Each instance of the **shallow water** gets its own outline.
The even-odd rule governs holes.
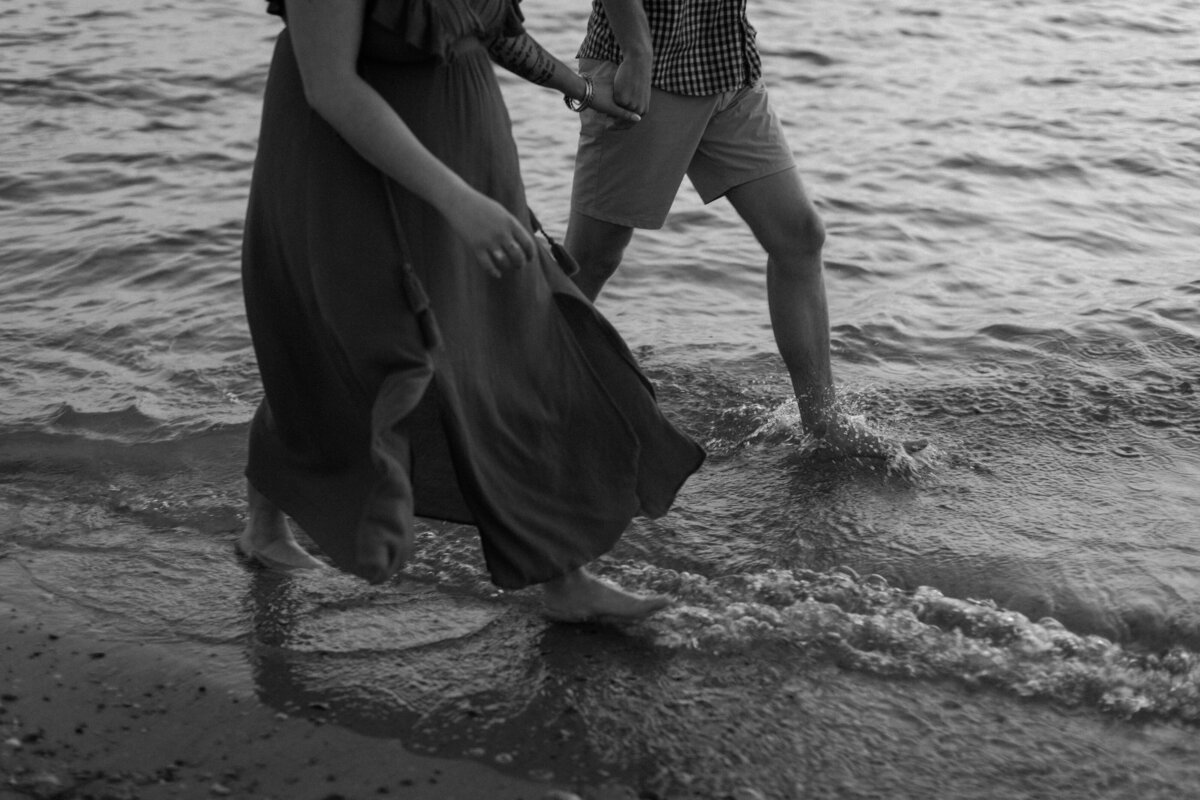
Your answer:
[[[1004,774],[1008,794],[1099,796],[1072,765],[1098,756],[1092,714],[1160,720],[1148,728],[1120,722],[1125,744],[1160,760],[1163,795],[1195,778],[1176,752],[1178,725],[1196,723],[1200,640],[1200,266],[1198,261],[1200,10],[1181,2],[828,3],[752,2],[770,90],[830,234],[826,252],[836,371],[847,409],[898,435],[926,435],[933,444],[913,462],[889,467],[816,462],[807,451],[766,319],[762,254],[726,205],[702,206],[686,187],[663,231],[640,232],[600,304],[642,358],[668,411],[712,452],[666,519],[637,522],[604,569],[624,582],[675,592],[677,608],[630,634],[545,629],[528,599],[490,589],[470,531],[430,526],[408,579],[374,590],[336,576],[281,583],[249,573],[231,557],[230,538],[240,524],[242,438],[259,391],[238,285],[238,247],[266,63],[278,24],[253,3],[159,4],[122,10],[18,0],[0,8],[0,111],[7,137],[0,155],[0,303],[0,571],[74,607],[107,632],[136,640],[205,642],[246,651],[264,700],[288,709],[319,701],[343,724],[399,737],[413,748],[478,759],[520,772],[675,787],[728,787],[764,770],[782,777],[762,789],[786,797],[789,775],[839,776],[850,729],[902,762],[913,719],[935,719],[984,762],[1000,765],[1019,736],[976,739],[979,705],[946,696],[974,686],[1043,704],[1018,706],[1065,744],[1038,776]],[[576,129],[557,97],[503,75],[533,206],[551,231],[563,231]],[[571,55],[582,31],[587,4],[525,0],[528,25],[555,53]],[[510,745],[530,728],[568,715],[566,767]],[[970,796],[987,796],[987,781],[954,767],[963,750],[932,758]],[[705,727],[748,706],[769,723],[740,723],[717,748]],[[895,796],[918,796],[929,778],[911,771]],[[1131,764],[1105,754],[1108,778]],[[715,751],[735,761],[700,767]]]

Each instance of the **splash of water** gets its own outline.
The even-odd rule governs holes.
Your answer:
[[[788,400],[772,409],[757,407],[761,421],[758,427],[741,441],[740,446],[762,445],[783,446],[792,450],[796,458],[828,461],[837,457],[822,438],[804,430],[795,401]],[[914,478],[919,472],[924,460],[935,451],[924,452],[929,449],[923,443],[919,451],[921,461],[907,450],[899,438],[859,409],[850,401],[844,398],[836,406],[836,412],[844,418],[851,432],[850,441],[868,442],[876,437],[881,437],[890,444],[886,458],[878,459],[889,476]]]

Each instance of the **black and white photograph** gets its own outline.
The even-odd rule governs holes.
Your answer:
[[[0,800],[1183,800],[1200,794],[1200,6],[1185,0],[75,0],[0,1]]]

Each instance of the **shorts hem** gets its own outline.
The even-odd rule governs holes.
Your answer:
[[[648,230],[657,230],[662,228],[666,223],[667,214],[659,218],[622,216],[618,214],[614,214],[576,204],[572,206],[572,211],[610,224],[632,228]]]
[[[717,193],[704,193],[697,186],[696,190],[705,206],[725,196],[733,189],[751,182],[793,169],[797,168],[796,161],[792,160],[787,163],[777,163],[767,166],[747,176],[737,176],[734,182],[728,183]]]

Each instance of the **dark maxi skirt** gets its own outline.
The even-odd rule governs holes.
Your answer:
[[[277,42],[266,91],[263,120],[248,209],[243,259],[245,305],[266,395],[252,422],[246,475],[253,486],[295,520],[337,566],[377,583],[399,570],[403,542],[411,542],[414,515],[475,525],[493,582],[508,589],[543,582],[587,563],[610,549],[635,515],[664,515],[683,482],[704,460],[702,449],[663,418],[648,384],[619,336],[577,290],[543,247],[537,261],[497,279],[487,275],[439,213],[361,159],[306,102],[286,30]],[[363,60],[360,70],[434,154],[474,186],[525,220],[528,215],[511,124],[486,50],[472,39],[449,59],[409,63]],[[429,326],[419,320],[420,286],[428,298]],[[404,282],[405,250],[420,285]]]

